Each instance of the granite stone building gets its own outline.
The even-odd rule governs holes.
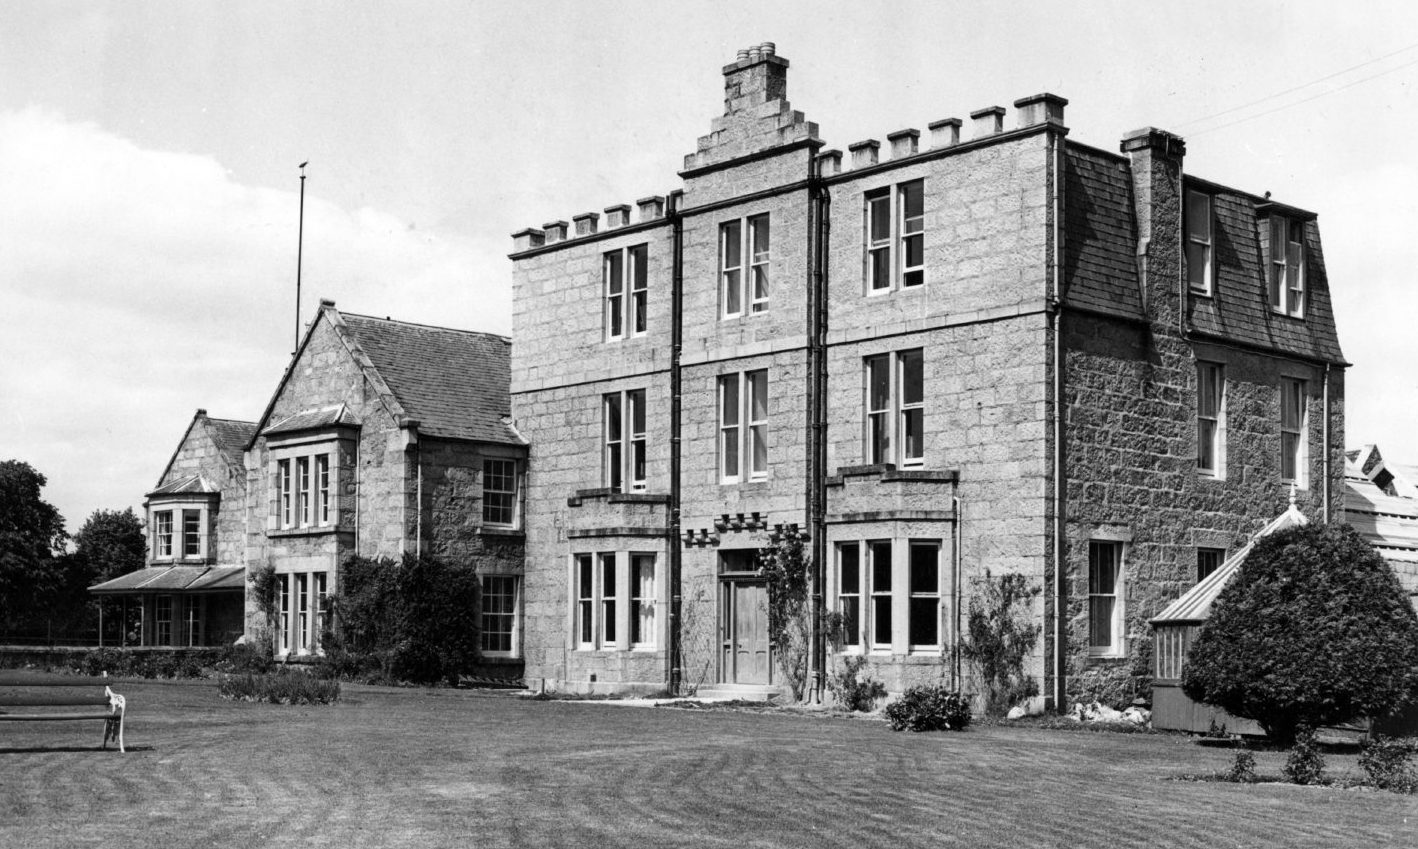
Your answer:
[[[302,655],[316,651],[326,596],[337,591],[339,563],[349,555],[377,558],[426,553],[475,563],[482,582],[484,658],[514,660],[519,656],[517,616],[522,560],[521,491],[526,445],[510,424],[507,398],[509,340],[500,336],[341,313],[332,301],[324,301],[261,417],[245,453],[248,492],[245,555],[249,570],[273,566],[277,577],[276,652],[281,655]],[[262,631],[262,617],[253,597],[247,604],[249,634]]]
[[[1157,128],[1127,133],[1112,151],[1072,140],[1062,97],[1044,93],[957,117],[831,150],[787,98],[787,61],[764,43],[724,67],[724,110],[688,156],[673,191],[585,213],[514,233],[513,420],[529,443],[523,635],[529,685],[581,691],[778,687],[755,553],[786,534],[807,539],[819,609],[843,614],[840,645],[815,644],[811,668],[818,676],[844,653],[866,656],[870,673],[894,691],[925,681],[972,687],[956,657],[964,616],[985,575],[1020,574],[1040,590],[1029,613],[1042,635],[1028,666],[1048,707],[1087,693],[1115,698],[1150,667],[1148,620],[1284,509],[1292,486],[1301,511],[1325,520],[1341,509],[1345,362],[1337,341],[1315,214],[1186,173],[1184,140]]]
[[[143,645],[221,645],[241,635],[270,642],[278,657],[294,658],[317,653],[328,597],[338,591],[340,563],[351,554],[374,558],[426,553],[474,563],[481,580],[481,654],[505,678],[519,675],[523,492],[526,446],[509,419],[509,340],[505,337],[345,313],[323,300],[265,410],[255,423],[210,419],[200,410],[147,504],[152,568],[92,588],[93,593],[119,593],[138,600]],[[248,586],[250,575],[269,566],[276,575],[276,611],[269,621]]]
[[[246,476],[242,452],[256,430],[252,422],[212,418],[199,408],[145,504],[148,548],[148,567],[93,586],[90,591],[99,596],[104,614],[101,642],[112,645],[189,647],[227,645],[243,634],[245,587],[245,514]]]

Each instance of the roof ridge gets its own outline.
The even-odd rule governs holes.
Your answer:
[[[345,318],[353,317],[394,324],[400,324],[409,326],[441,331],[487,337],[491,337],[511,341],[511,336],[490,331],[475,330],[427,324],[388,317],[381,317],[363,314],[340,311]]]

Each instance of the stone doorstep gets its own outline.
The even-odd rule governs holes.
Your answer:
[[[759,701],[767,702],[773,697],[783,694],[781,688],[773,685],[716,684],[698,688],[691,699],[703,701],[728,701],[732,700]]]

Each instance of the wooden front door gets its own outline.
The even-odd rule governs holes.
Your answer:
[[[760,581],[727,580],[722,583],[721,628],[723,650],[721,668],[721,679],[724,683],[743,684],[772,684],[771,654],[769,641],[766,585]]]

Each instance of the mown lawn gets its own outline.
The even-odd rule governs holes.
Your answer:
[[[287,707],[222,701],[211,682],[129,682],[115,688],[129,696],[128,755],[97,751],[101,722],[0,724],[0,847],[401,846],[894,847],[898,846],[1119,847],[1409,847],[1418,845],[1418,799],[1370,791],[1171,780],[1185,773],[1213,773],[1229,764],[1232,754],[1178,737],[986,727],[959,734],[893,734],[882,722],[769,713],[638,708],[595,703],[521,701],[502,693],[350,687],[341,703],[326,707]],[[1329,756],[1331,774],[1357,774],[1353,756]],[[1282,753],[1258,753],[1260,772],[1279,774]]]

